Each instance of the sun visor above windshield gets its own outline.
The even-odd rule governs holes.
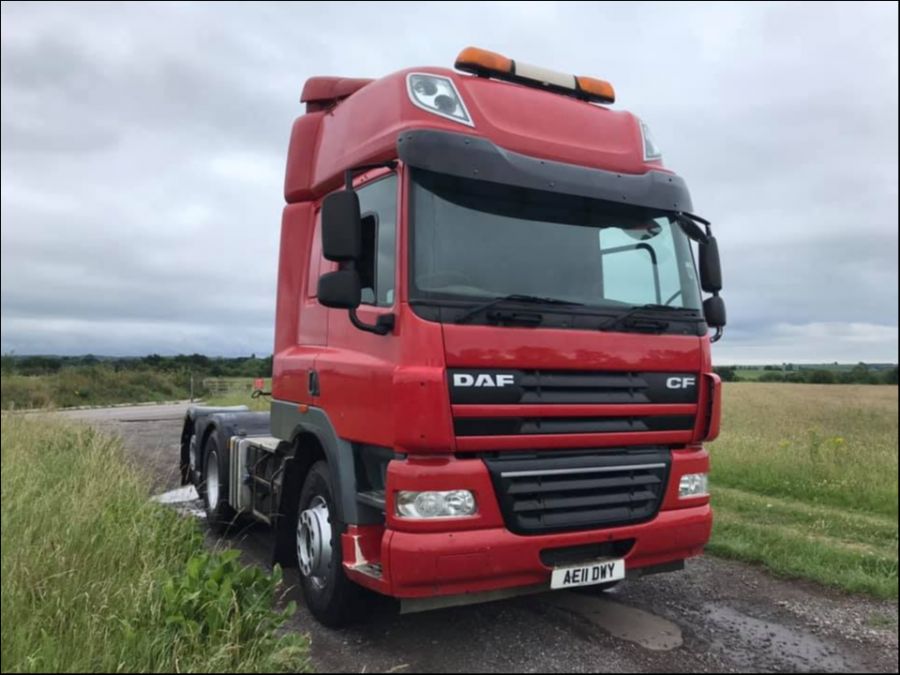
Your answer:
[[[691,212],[692,206],[689,192],[683,179],[672,173],[651,170],[643,174],[629,174],[612,172],[532,157],[506,150],[481,137],[434,130],[414,130],[402,133],[397,140],[398,157],[406,164],[423,169],[455,176],[504,184],[525,188],[563,193],[660,210]]]

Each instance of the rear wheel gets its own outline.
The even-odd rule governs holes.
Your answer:
[[[297,558],[305,601],[314,617],[326,626],[337,627],[345,624],[356,618],[363,590],[348,579],[344,573],[342,562],[341,536],[347,528],[337,516],[329,469],[326,462],[320,461],[311,468],[306,478],[298,501],[296,539]]]
[[[204,460],[201,481],[198,492],[203,499],[208,521],[211,528],[220,533],[226,532],[233,523],[236,513],[227,502],[229,492],[228,483],[228,468],[227,459],[220,451],[214,435],[210,435],[205,445]]]

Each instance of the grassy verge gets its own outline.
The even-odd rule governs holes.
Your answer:
[[[43,420],[2,417],[2,609],[2,672],[118,671],[295,672],[307,669],[306,644],[300,636],[278,632],[286,614],[272,610],[280,576],[238,564],[236,552],[207,553],[197,524],[147,500],[147,483],[127,462],[120,443],[87,428]]]
[[[61,407],[159,401],[188,398],[190,390],[188,375],[147,370],[116,370],[107,366],[90,366],[92,367],[65,368],[56,373],[43,375],[3,374],[0,380],[0,402],[4,410],[15,409]]]
[[[898,597],[898,408],[897,387],[728,383],[725,388],[724,434],[712,448],[713,461],[712,478],[716,522],[709,550],[716,554],[762,563],[778,574],[807,578],[849,591],[864,592],[883,598]]]

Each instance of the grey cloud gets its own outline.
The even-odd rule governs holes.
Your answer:
[[[476,44],[552,68],[608,78],[616,85],[621,105],[649,121],[669,165],[688,179],[698,211],[715,221],[725,264],[731,328],[715,352],[720,360],[810,358],[897,359],[897,6],[889,3],[785,3],[773,4],[665,3],[378,3],[2,4],[2,293],[2,349],[23,352],[145,353],[149,351],[266,352],[271,349],[284,150],[304,79],[317,74],[376,77],[410,65],[450,64],[460,47]]]

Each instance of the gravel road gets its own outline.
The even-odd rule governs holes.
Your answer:
[[[628,583],[604,595],[569,592],[549,593],[493,603],[412,615],[396,615],[390,602],[375,608],[363,624],[342,630],[323,629],[302,607],[301,595],[293,588],[288,592],[301,606],[290,627],[310,637],[313,663],[319,671],[470,672],[514,671],[519,672],[732,672],[737,671],[898,672],[897,603],[846,595],[809,583],[776,579],[757,568],[739,563],[706,557],[689,562],[686,571]],[[187,404],[174,404],[57,412],[120,435],[140,466],[149,471],[157,492],[177,488],[177,452],[181,421]],[[271,545],[267,529],[253,525],[247,532],[210,544],[241,548],[247,560],[265,565]],[[295,572],[287,570],[286,582],[296,584]]]

